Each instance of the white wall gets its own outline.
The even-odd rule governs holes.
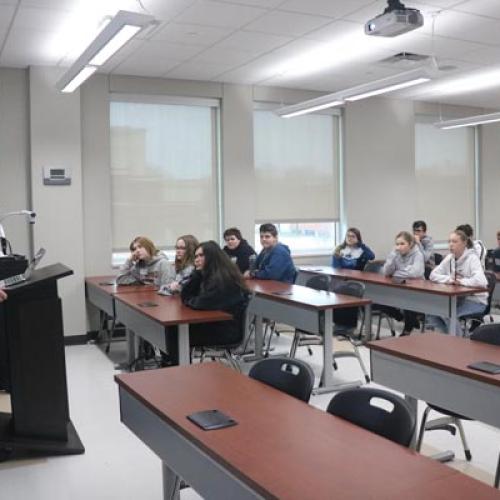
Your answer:
[[[0,68],[0,215],[7,212],[31,208],[31,204],[28,187],[29,183],[29,162],[28,79],[26,70]],[[31,255],[30,227],[23,216],[14,216],[5,220],[3,224],[7,238],[11,243],[13,251],[18,254]]]
[[[31,149],[31,192],[34,210],[38,213],[37,222],[34,228],[34,244],[36,248],[43,246],[48,251],[43,264],[60,262],[71,268],[74,274],[59,281],[59,291],[63,301],[63,321],[66,335],[85,334],[84,279],[83,211],[82,200],[80,93],[63,94],[56,90],[54,85],[60,76],[60,71],[49,68],[36,67],[29,70],[30,137]],[[42,169],[45,165],[70,168],[72,178],[70,186],[44,186],[42,180]]]

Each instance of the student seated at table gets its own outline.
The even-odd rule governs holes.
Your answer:
[[[236,344],[242,339],[243,318],[249,298],[249,292],[238,269],[229,259],[215,241],[202,242],[195,250],[195,269],[181,290],[181,298],[183,303],[189,307],[200,310],[218,310],[227,312],[234,316],[232,320],[216,322],[194,324],[190,325],[189,331],[190,347],[217,346]],[[168,360],[170,364],[178,365],[178,353],[177,328],[172,328],[167,335]]]
[[[481,240],[474,240],[474,232],[472,226],[468,224],[463,224],[458,226],[457,226],[456,230],[464,232],[466,236],[470,239],[473,245],[473,248],[478,256],[480,261],[484,270],[485,265],[486,255],[486,248],[484,244]]]
[[[176,293],[180,293],[183,285],[190,276],[194,269],[194,256],[195,250],[199,244],[198,240],[192,235],[183,235],[177,239],[175,247],[175,260],[173,264],[169,266],[169,272],[165,282],[161,283],[159,294],[167,295],[171,295]]]
[[[432,272],[429,279],[434,282],[455,285],[478,287],[487,287],[488,283],[482,266],[471,239],[467,234],[460,230],[455,230],[449,236],[449,248],[450,252]],[[489,293],[484,292],[457,298],[457,318],[471,314],[481,314],[486,308]],[[426,326],[437,331],[449,332],[449,319],[428,314],[426,318]],[[457,335],[464,334],[458,320],[453,328]]]
[[[497,247],[487,251],[486,264],[486,269],[496,272],[500,272],[500,229],[496,234],[497,243]]]
[[[277,229],[275,225],[270,223],[266,223],[261,225],[259,229],[260,235],[260,241],[263,248],[256,259],[255,266],[255,270],[245,272],[244,277],[248,279],[252,278],[274,280],[290,283],[294,283],[297,272],[294,265],[289,247],[279,242]]]
[[[240,272],[243,273],[250,269],[250,259],[252,256],[256,256],[256,252],[248,242],[243,238],[239,228],[232,227],[224,231],[223,236],[226,244],[222,250],[229,256],[231,260],[235,259]]]
[[[367,262],[374,259],[375,255],[371,249],[363,243],[360,231],[356,228],[352,227],[347,230],[345,238],[343,243],[337,246],[334,252],[332,260],[332,267],[337,268],[363,270]]]
[[[424,278],[424,268],[425,270],[423,253],[417,245],[412,234],[402,230],[396,237],[394,250],[390,253],[384,265],[383,270],[383,275],[401,279]],[[413,329],[420,326],[418,321],[416,312],[404,310],[402,312],[398,309],[386,306],[379,306],[389,315],[399,321],[404,320],[404,327],[401,335],[409,335]]]
[[[423,220],[419,220],[414,222],[412,226],[413,234],[415,242],[418,247],[422,252],[424,257],[424,263],[426,266],[433,267],[434,265],[434,246],[432,237],[427,234],[427,224]]]
[[[166,281],[169,270],[169,263],[166,255],[159,251],[151,240],[142,236],[138,236],[131,241],[130,248],[131,254],[122,267],[119,274],[116,279],[117,285],[128,285],[153,283],[158,286]]]

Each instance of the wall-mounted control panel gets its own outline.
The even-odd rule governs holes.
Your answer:
[[[58,167],[43,167],[43,185],[71,185],[71,173],[68,168]]]

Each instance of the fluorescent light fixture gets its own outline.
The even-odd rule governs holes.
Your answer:
[[[433,125],[441,129],[452,129],[471,126],[474,126],[482,124],[487,124],[496,122],[500,122],[500,111],[495,113],[480,115],[472,116],[465,118],[459,119],[449,120],[438,122]]]
[[[346,101],[355,101],[382,94],[421,84],[431,80],[430,71],[426,68],[419,68],[414,70],[409,71],[375,81],[360,85],[343,91],[343,96]]]
[[[61,92],[66,93],[71,93],[77,88],[98,69],[94,66],[86,66],[79,71],[61,90]]]
[[[126,11],[119,11],[88,46],[84,51],[57,83],[55,87],[61,90],[70,88],[72,90],[63,90],[70,93],[74,90],[100,66],[104,63],[130,40],[142,30],[153,25],[155,21],[152,16]],[[78,81],[76,85],[72,82]],[[87,68],[94,68],[92,71]]]
[[[279,116],[286,117],[290,117],[308,113],[331,107],[342,105],[347,101],[355,101],[424,83],[430,81],[432,77],[430,69],[427,66],[409,71],[375,81],[360,85],[296,104],[284,107],[275,111]]]

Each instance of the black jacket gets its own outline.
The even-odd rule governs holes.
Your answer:
[[[248,270],[250,266],[249,261],[250,256],[257,255],[255,251],[248,243],[244,238],[240,243],[236,249],[232,250],[225,246],[222,250],[230,257],[236,257],[237,259],[236,263],[242,273]]]
[[[244,336],[244,317],[249,297],[237,284],[231,284],[222,289],[207,282],[200,271],[194,271],[189,280],[184,285],[181,292],[181,298],[184,304],[194,309],[205,310],[220,310],[233,314],[233,319],[228,321],[194,324],[190,326],[190,346],[198,346],[235,345],[240,343]]]

